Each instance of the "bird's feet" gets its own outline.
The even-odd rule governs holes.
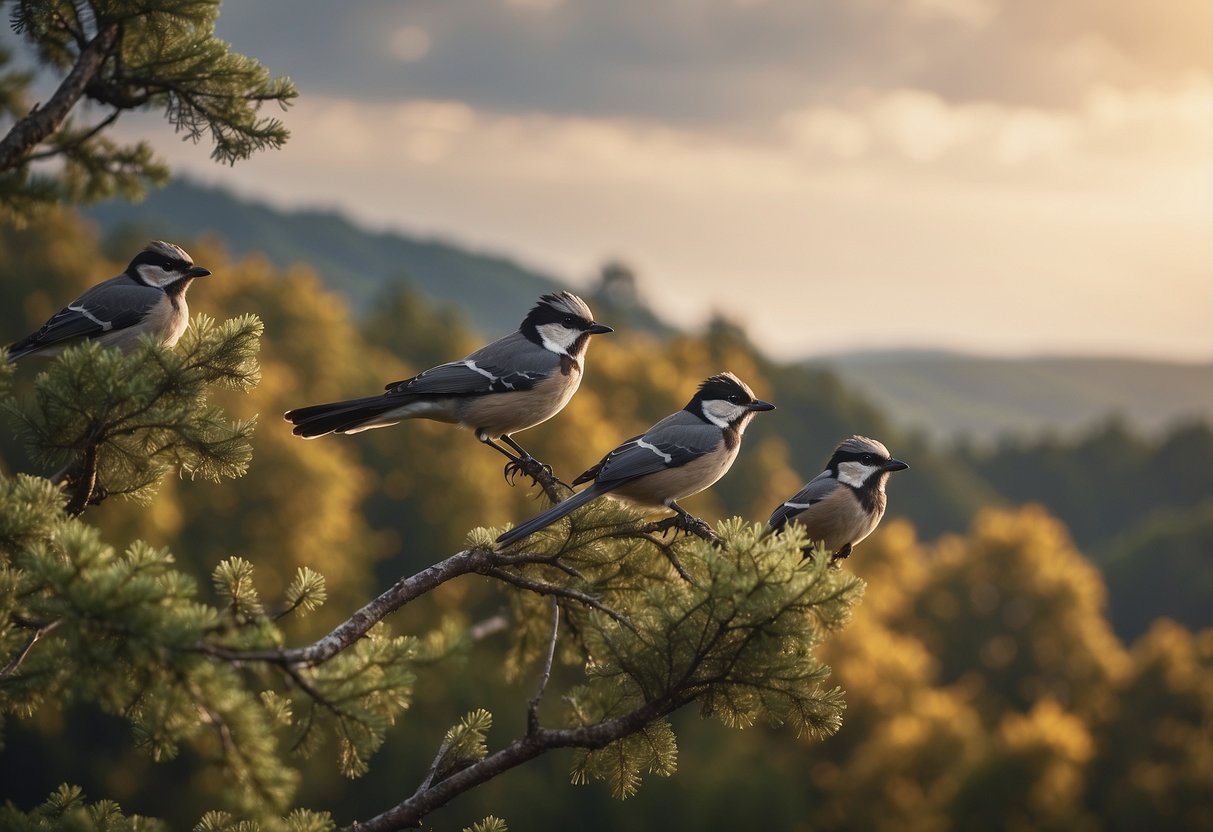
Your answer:
[[[826,565],[833,569],[842,569],[842,563],[850,552],[850,543],[848,543],[836,552],[830,555],[830,561]],[[801,555],[809,560],[816,560],[816,552],[812,542],[801,550]]]
[[[721,542],[719,536],[715,533],[707,522],[686,512],[680,512],[668,517],[663,520],[652,523],[645,527],[644,531],[659,533],[664,538],[671,529],[680,530],[687,533],[695,535],[715,545]]]
[[[534,484],[539,485],[556,503],[557,499],[551,495],[558,494],[557,485],[567,489],[572,488],[555,476],[552,466],[541,462],[528,454],[510,461],[506,464],[503,471],[506,482],[513,486],[517,476],[521,475],[531,478]]]
[[[829,566],[834,569],[840,569],[842,560],[846,559],[852,551],[852,543],[847,543],[840,549],[831,556]]]

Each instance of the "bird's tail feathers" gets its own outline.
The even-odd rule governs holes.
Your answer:
[[[382,395],[331,403],[309,406],[288,411],[283,417],[295,425],[293,434],[306,438],[314,438],[330,433],[349,433],[395,424],[399,419],[376,421],[378,417],[401,406],[399,401],[389,401]]]
[[[531,519],[515,527],[498,537],[496,541],[499,547],[508,546],[550,525],[585,504],[610,491],[594,483]]]

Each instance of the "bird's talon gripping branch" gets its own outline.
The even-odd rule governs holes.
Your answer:
[[[553,493],[557,487],[570,488],[567,484],[554,475],[554,471],[551,465],[541,462],[528,454],[518,459],[512,460],[505,465],[503,470],[505,478],[508,484],[513,485],[518,475],[522,475],[530,478],[534,484],[540,486],[546,492]]]
[[[706,521],[689,513],[683,512],[672,517],[672,527],[677,528],[689,534],[695,535],[709,542],[717,545],[721,543],[721,539],[714,531]]]

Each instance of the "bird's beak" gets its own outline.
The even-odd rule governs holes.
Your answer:
[[[883,465],[883,470],[887,472],[892,472],[904,470],[909,468],[908,464],[895,458],[891,458]]]
[[[207,268],[196,266],[191,268],[185,273],[187,277],[194,278],[203,277],[211,275],[211,273]]]
[[[600,323],[594,322],[584,331],[588,334],[592,335],[610,333],[614,331],[612,327]]]
[[[775,405],[763,400],[754,400],[746,405],[746,409],[752,411],[770,411],[775,409]]]

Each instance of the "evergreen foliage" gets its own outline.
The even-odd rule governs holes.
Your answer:
[[[130,198],[141,195],[148,184],[164,184],[169,173],[145,141],[123,146],[105,133],[124,111],[158,109],[178,132],[194,142],[209,138],[214,160],[231,164],[263,149],[280,147],[289,135],[281,120],[259,113],[264,103],[288,104],[297,94],[289,79],[274,78],[255,60],[233,52],[213,34],[221,0],[153,0],[144,3],[121,0],[15,0],[11,12],[12,26],[30,48],[39,67],[61,79],[50,99],[31,107],[28,93],[35,73],[14,67],[11,53],[0,54],[0,119],[11,123],[0,143],[0,204],[9,219],[26,220],[36,211],[57,201],[89,202],[118,193]],[[85,124],[70,115],[82,99],[94,104],[94,119]]]
[[[503,746],[490,746],[491,715],[479,707],[450,729],[413,796],[364,823],[364,828],[394,829],[414,824],[458,794],[552,749],[574,746],[573,781],[605,779],[619,798],[635,794],[644,771],[667,776],[676,769],[676,741],[668,716],[689,703],[731,727],[787,724],[794,732],[824,736],[838,729],[843,706],[839,689],[824,685],[828,670],[812,656],[826,635],[842,627],[861,594],[861,581],[801,556],[802,539],[770,537],[739,521],[722,525],[720,548],[694,538],[656,538],[636,513],[607,502],[578,511],[566,536],[548,531],[530,546],[503,553],[488,546],[496,530],[474,529],[468,548],[399,582],[310,645],[287,648],[288,625],[324,604],[328,584],[318,571],[302,565],[271,599],[260,594],[256,557],[228,556],[211,570],[211,590],[179,567],[169,549],[138,541],[117,549],[80,515],[114,494],[149,502],[169,472],[218,481],[242,476],[250,465],[253,419],[232,419],[212,400],[224,388],[248,394],[261,378],[256,355],[263,326],[256,317],[240,316],[220,325],[199,316],[174,352],[147,342],[127,354],[85,343],[54,359],[18,395],[6,388],[2,401],[37,463],[60,471],[48,478],[19,474],[0,478],[0,715],[26,719],[46,709],[95,708],[127,723],[131,744],[156,762],[187,756],[223,785],[199,829],[307,829],[331,827],[330,816],[292,810],[301,780],[296,761],[331,746],[346,777],[363,776],[391,727],[411,705],[418,679],[467,653],[469,631],[449,619],[419,636],[393,634],[383,618],[464,575],[486,575],[510,592],[512,641],[504,668],[516,677],[540,671],[540,687],[528,703],[525,734]],[[95,830],[151,825],[108,802],[86,805],[79,790],[65,787],[27,815],[5,808],[18,824],[70,821]],[[552,675],[563,707],[543,706]],[[479,827],[504,828],[490,816]]]

